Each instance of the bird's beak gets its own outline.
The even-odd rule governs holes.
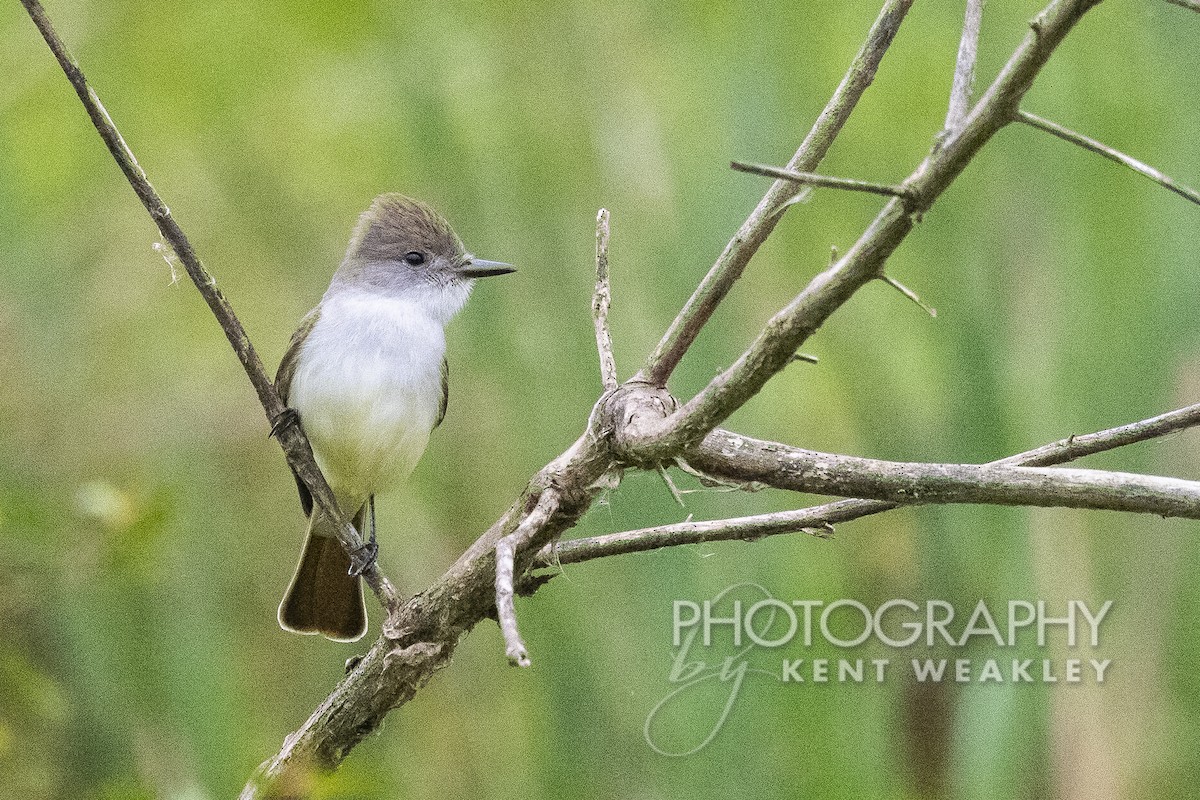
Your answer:
[[[455,271],[460,277],[471,279],[501,275],[515,272],[516,268],[510,264],[486,260],[470,256]]]

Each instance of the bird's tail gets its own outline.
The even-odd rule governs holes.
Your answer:
[[[349,574],[350,559],[335,536],[330,518],[319,508],[313,508],[304,549],[292,580],[279,607],[277,620],[283,629],[304,634],[320,634],[334,641],[355,641],[366,632],[366,615],[360,579]],[[365,507],[355,515],[354,526],[361,531]]]

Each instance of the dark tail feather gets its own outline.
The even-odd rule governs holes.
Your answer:
[[[315,529],[327,518],[317,509],[311,519],[303,553],[291,583],[279,607],[278,616],[279,624],[286,630],[307,634],[320,634],[335,641],[355,641],[366,632],[366,616],[360,579],[348,574],[351,561],[336,538],[319,534]],[[361,529],[361,509],[354,524]]]

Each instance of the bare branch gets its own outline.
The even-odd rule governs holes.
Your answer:
[[[222,328],[256,392],[272,429],[291,466],[304,482],[317,502],[337,523],[339,541],[356,564],[365,545],[360,534],[338,508],[333,493],[316,464],[306,436],[287,411],[249,338],[231,306],[205,268],[167,206],[155,190],[78,65],[58,35],[38,0],[21,1],[72,85],[96,129],[162,235],[182,264]],[[361,574],[389,613],[399,605],[399,595],[373,561],[365,564]]]
[[[600,492],[620,480],[611,446],[628,417],[608,411],[658,408],[664,417],[674,413],[675,403],[663,386],[684,353],[776,223],[781,209],[805,192],[793,182],[777,181],[740,229],[675,321],[637,378],[602,397],[584,434],[564,453],[532,477],[521,496],[431,587],[396,608],[367,654],[262,769],[243,795],[253,797],[303,781],[310,770],[331,770],[395,708],[405,702],[447,662],[462,635],[495,612],[514,660],[528,661],[517,627],[513,596],[535,552],[577,522]],[[881,275],[883,262],[918,218],[1002,123],[1013,120],[1021,95],[1090,0],[1056,0],[1038,20],[1036,29],[956,133],[907,180],[905,201],[893,200],[854,247],[785,310],[738,363],[670,424],[681,429],[673,443],[659,433],[649,438],[677,454],[699,440],[792,358],[799,344],[862,284]],[[216,315],[254,385],[292,465],[312,489],[316,501],[342,521],[297,424],[289,424],[282,404],[239,323],[78,70],[53,32],[37,0],[21,0],[54,51],[114,157]],[[847,75],[787,168],[802,172],[814,170],[872,78],[912,0],[888,0]],[[366,575],[381,598],[396,602],[390,586],[373,566]],[[887,502],[847,501],[850,510],[892,508]],[[346,522],[343,546],[362,545],[355,531]],[[1099,488],[1080,480],[1082,491]]]
[[[805,190],[795,183],[776,181],[740,228],[674,320],[636,378],[658,386],[663,386],[704,325],[744,270],[749,261],[772,231],[780,218],[779,211]],[[882,57],[887,50],[913,0],[887,0],[844,77],[798,150],[786,166],[792,170],[810,172],[816,168],[841,130],[865,90],[871,83]]]
[[[736,540],[754,541],[766,536],[804,531],[818,538],[829,538],[827,525],[837,521],[826,505],[812,508],[709,521],[686,521],[678,523],[591,537],[584,537],[551,543],[540,551],[534,563],[535,567],[553,567],[561,564],[578,563],[603,557],[706,542]],[[864,501],[841,501],[854,511],[857,507],[854,503]]]
[[[1158,170],[1102,143],[1026,111],[1018,110],[1016,119],[1035,128],[1051,134],[1122,165],[1146,177],[1196,204],[1200,204],[1200,192],[1177,182]]]
[[[881,500],[903,504],[944,503],[972,503],[1082,508],[1123,511],[1200,519],[1200,482],[1098,470],[1014,466],[1010,464],[939,464],[895,462],[815,452],[717,430],[686,455],[692,467],[725,480],[752,481],[794,491]]]
[[[449,660],[461,637],[480,621],[496,613],[496,545],[523,523],[553,486],[557,506],[543,524],[525,526],[531,533],[527,547],[513,547],[513,575],[522,574],[538,548],[576,522],[602,488],[614,485],[605,477],[612,464],[596,445],[596,438],[588,433],[533,477],[524,493],[432,586],[407,600],[389,619],[384,631],[358,663],[297,731],[287,736],[280,751],[262,766],[240,796],[244,799],[286,796],[289,785],[302,784],[312,771],[331,772],[359,742],[379,728],[388,713],[410,700]]]
[[[533,510],[527,515],[514,532],[500,539],[495,548],[496,561],[495,570],[495,599],[498,622],[506,644],[506,655],[512,665],[526,667],[531,663],[524,643],[520,635],[514,606],[514,567],[515,555],[525,547],[547,524],[557,510],[559,501],[557,492],[553,489],[545,489]]]
[[[766,536],[811,531],[901,507],[899,503],[876,500],[853,499],[836,501],[804,509],[712,521],[692,521],[638,530],[556,542],[543,548],[535,562],[540,566],[582,562],[598,558],[675,546],[715,541],[742,540],[753,541]],[[1097,432],[1073,436],[989,463],[993,465],[1028,466],[1048,466],[1176,433],[1200,424],[1200,403],[1140,421]]]
[[[1074,435],[1038,448],[1008,457],[991,463],[1028,466],[1048,466],[1065,463],[1083,457],[1176,433],[1200,425],[1200,402],[1150,418],[1090,434]]]
[[[904,197],[908,196],[907,190],[903,187],[837,177],[820,175],[809,172],[803,172],[767,165],[733,161],[730,165],[734,170],[771,177],[800,184],[827,188],[831,188],[889,196]]]
[[[611,292],[608,268],[609,212],[602,208],[597,215],[596,240],[596,270],[597,280],[592,303],[595,332],[603,387],[606,392],[616,389],[619,383],[613,352],[612,340],[608,324],[608,316],[611,303]]]
[[[948,132],[956,131],[961,127],[970,110],[974,81],[974,77],[983,10],[986,0],[967,0],[964,23],[956,62],[956,66],[944,128]]]
[[[883,274],[883,265],[911,230],[916,222],[998,130],[1013,120],[1019,103],[1050,55],[1084,13],[1095,4],[1094,0],[1057,0],[1038,16],[1033,28],[959,130],[936,146],[903,185],[921,201],[892,198],[854,245],[837,263],[816,276],[797,298],[774,316],[737,362],[713,379],[703,391],[666,418],[644,421],[621,443],[626,456],[639,462],[672,456],[696,443],[756,393],[791,360],[792,354],[862,286]]]

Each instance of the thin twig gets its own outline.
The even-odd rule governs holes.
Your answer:
[[[511,664],[527,668],[531,663],[526,647],[520,635],[514,604],[514,578],[515,556],[547,523],[558,507],[559,500],[557,491],[548,488],[543,492],[536,505],[512,533],[498,541],[495,548],[495,597],[497,618],[506,646],[506,654]]]
[[[831,522],[830,513],[824,505],[819,507],[708,521],[689,521],[610,534],[572,539],[549,544],[540,551],[534,562],[535,567],[555,567],[561,564],[579,563],[600,558],[677,546],[698,544],[707,542],[736,540],[753,541],[771,535],[813,531],[816,538],[829,538],[814,532],[823,530],[820,526]]]
[[[1196,204],[1200,204],[1200,192],[1178,182],[1156,169],[1096,140],[1023,110],[1017,110],[1016,115],[1017,120],[1123,165]]]
[[[1068,462],[1082,457],[1149,440],[1175,433],[1200,425],[1200,403],[1146,419],[1098,432],[1071,436],[1035,449],[1011,456],[991,463],[1027,466],[1051,466]]]
[[[597,214],[596,227],[596,284],[592,304],[594,325],[603,387],[605,391],[615,390],[619,384],[608,321],[608,316],[611,304],[611,292],[608,267],[609,218],[609,210],[601,208]]]
[[[660,464],[657,468],[657,472],[667,487],[673,498],[680,507],[686,507],[681,492],[674,482],[664,466]]]
[[[256,392],[269,422],[273,425],[284,416],[285,408],[255,349],[231,306],[206,269],[167,206],[156,191],[78,65],[55,30],[39,0],[21,1],[72,85],[97,131],[159,230],[199,291],[222,328]],[[352,557],[363,547],[362,538],[338,508],[333,494],[315,462],[308,440],[297,424],[278,425],[275,433],[289,463],[311,491],[315,501],[338,523],[338,540]],[[399,605],[399,596],[390,582],[372,562],[361,573],[389,613]]]
[[[911,289],[896,279],[888,275],[884,275],[880,278],[890,286],[898,291],[908,299],[925,311],[932,317],[937,317],[937,310],[927,304]]]
[[[809,172],[803,172],[767,165],[734,161],[730,165],[734,170],[771,177],[800,184],[876,194],[888,196],[905,197],[910,196],[904,187],[830,176],[821,175]]]
[[[543,547],[535,562],[540,566],[551,566],[555,563],[577,563],[609,556],[712,541],[743,540],[753,541],[766,536],[793,533],[827,525],[837,524],[898,508],[902,504],[878,500],[853,499],[836,501],[804,509],[712,521],[695,521],[557,542]],[[1073,436],[995,461],[989,464],[1034,467],[1049,466],[1172,434],[1200,425],[1200,403],[1140,421],[1097,432]]]
[[[776,181],[731,240],[672,323],[636,378],[662,387],[698,334],[782,216],[779,211],[804,191],[803,187],[791,182]],[[864,91],[871,83],[881,60],[891,43],[913,0],[887,0],[844,77],[798,150],[786,166],[794,171],[810,172],[816,168],[843,127]]]
[[[967,0],[964,23],[956,61],[956,65],[944,128],[947,133],[957,131],[962,125],[970,110],[982,16],[985,0]]]

